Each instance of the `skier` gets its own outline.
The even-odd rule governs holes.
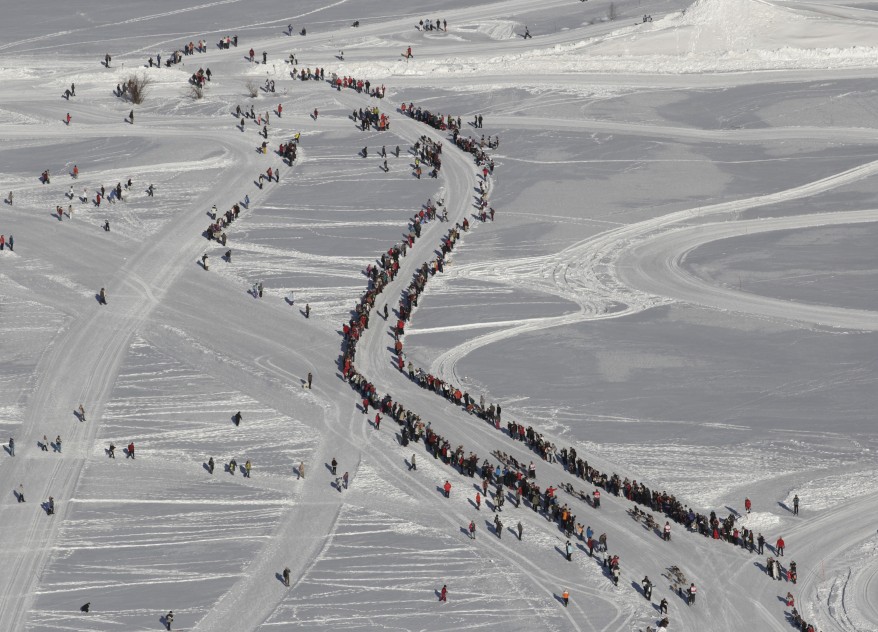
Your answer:
[[[287,566],[283,571],[282,575],[283,577],[283,581],[286,587],[290,587],[290,570]]]
[[[215,466],[215,462],[212,456],[208,460],[207,464],[208,466],[208,470],[211,475],[214,473]]]
[[[527,26],[526,25],[525,33],[523,37],[523,39],[533,38],[532,37],[532,36],[529,32],[529,30]]]
[[[475,521],[471,521],[468,528],[471,539],[475,540],[476,526],[474,522]]]
[[[335,458],[333,458],[331,462],[331,473],[334,477],[336,474],[337,466],[337,462]]]
[[[441,590],[440,593],[439,601],[442,602],[447,602],[447,585],[443,585]]]
[[[695,598],[697,590],[695,584],[692,582],[687,592],[687,605],[691,605],[695,603]]]

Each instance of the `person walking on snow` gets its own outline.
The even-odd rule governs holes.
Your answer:
[[[476,530],[476,526],[474,522],[475,521],[471,521],[468,528],[471,539],[475,540],[476,534],[475,536]]]
[[[687,592],[687,605],[692,606],[695,602],[695,598],[697,590],[695,584],[692,582]]]
[[[444,493],[446,498],[450,498],[451,485],[449,481],[447,480],[446,480],[443,487]]]
[[[745,498],[745,504],[744,502],[746,512],[750,515],[752,505],[751,501],[749,498]]]
[[[479,492],[477,491],[475,499],[477,510],[480,510],[481,500],[481,496]]]
[[[565,589],[562,594],[562,600],[565,607],[565,608],[568,607],[569,599],[569,590]]]
[[[778,555],[778,556],[782,557],[784,554],[785,543],[782,537],[779,537],[776,543],[776,551]]]
[[[447,602],[447,585],[443,585],[440,592],[439,601],[442,602]]]
[[[15,445],[14,438],[10,438],[8,444],[9,451],[11,456],[14,457],[15,455]]]
[[[573,548],[571,543],[568,539],[566,542],[565,549],[565,553],[567,560],[568,561],[572,561],[572,554]]]
[[[20,503],[25,502],[23,483],[20,483],[18,490],[18,496],[17,501]]]

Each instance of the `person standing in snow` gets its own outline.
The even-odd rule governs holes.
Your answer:
[[[8,444],[8,448],[11,456],[14,457],[15,455],[15,445],[14,438],[10,437]]]
[[[17,496],[17,501],[20,503],[25,502],[23,483],[20,483]]]
[[[785,543],[782,537],[779,537],[776,543],[776,551],[778,555],[782,557],[784,554]]]
[[[342,478],[344,489],[348,489],[349,485],[349,474],[347,471],[343,474]]]
[[[299,465],[297,473],[298,475],[298,479],[301,479],[305,477],[305,466],[303,461],[301,461]]]
[[[447,602],[447,585],[443,585],[441,590],[440,592],[439,601],[442,602]]]
[[[519,520],[517,527],[518,537],[520,541],[522,540],[523,528],[522,524]]]
[[[569,599],[569,590],[565,589],[562,594],[562,600],[565,607],[565,608],[568,607]]]
[[[793,513],[794,515],[798,515],[799,511],[799,499],[798,495],[795,495],[793,501]],[[11,203],[11,193],[10,191],[10,205]]]
[[[165,622],[167,630],[171,631],[171,626],[174,620],[174,615],[173,611],[169,611],[165,617]]]
[[[311,372],[310,371],[307,375],[307,386],[309,390],[312,388],[312,383],[313,377]]]
[[[481,496],[478,490],[475,497],[475,501],[477,510],[480,510],[481,500]]]
[[[336,475],[337,467],[337,462],[335,458],[333,458],[331,462],[331,473],[334,477]]]
[[[410,469],[417,471],[416,459],[416,456],[413,452],[411,459],[410,458],[411,467]]]
[[[653,588],[651,580],[646,575],[641,583],[642,588],[645,596],[647,600],[651,600],[652,588]]]
[[[751,501],[749,498],[745,498],[745,503],[744,503],[747,514],[750,514],[752,505]]]
[[[692,582],[687,592],[687,605],[693,605],[695,602],[695,598],[697,590],[695,584]]]
[[[565,553],[567,560],[568,561],[572,561],[572,554],[573,548],[571,543],[568,539],[566,542],[565,549]]]
[[[285,586],[288,587],[290,586],[290,570],[287,566],[283,571],[282,575]]]
[[[446,498],[450,498],[451,485],[449,481],[447,480],[446,480],[443,487],[444,493]]]
[[[133,442],[130,442],[128,446],[128,453],[125,458],[128,458],[135,459],[135,446]]]
[[[208,470],[211,475],[214,473],[215,466],[215,462],[212,456],[210,456],[208,462],[207,461],[208,466]]]

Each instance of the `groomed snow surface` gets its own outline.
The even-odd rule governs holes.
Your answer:
[[[161,630],[171,609],[174,630],[516,630],[635,631],[657,626],[661,598],[669,601],[670,630],[791,631],[788,590],[805,619],[821,631],[878,631],[878,557],[875,411],[878,407],[878,275],[873,248],[878,234],[878,4],[846,1],[676,0],[424,0],[346,0],[60,3],[5,6],[0,36],[0,194],[0,230],[8,246],[0,252],[0,440],[15,439],[0,458],[0,632]],[[633,502],[605,493],[599,511],[565,491],[558,498],[622,560],[619,586],[577,538],[571,562],[563,557],[566,535],[542,513],[506,502],[498,538],[491,503],[474,506],[481,479],[462,476],[413,442],[403,449],[392,418],[375,430],[340,371],[341,330],[367,285],[366,268],[408,233],[410,221],[428,199],[444,199],[451,222],[428,222],[375,307],[394,309],[420,264],[434,259],[447,228],[467,217],[470,227],[426,288],[402,337],[405,359],[503,410],[501,431],[414,383],[396,369],[391,324],[375,311],[357,346],[356,366],[381,394],[389,393],[452,444],[496,464],[495,450],[536,466],[538,484],[594,489],[505,434],[509,419],[533,427],[558,448],[573,446],[592,467],[669,492],[697,512],[736,516],[739,525],[762,533],[770,545],[762,556],[673,526],[670,543],[629,515]],[[401,115],[398,107],[409,103],[463,120],[463,137],[500,136],[486,195],[496,221],[480,222],[475,207],[482,170],[441,131]],[[294,67],[354,77],[387,87],[384,99],[290,76]],[[413,145],[422,134],[444,144],[440,176],[415,178]],[[798,584],[769,579],[764,566],[779,536],[798,567]],[[223,246],[204,237],[213,204],[222,213],[248,197]],[[135,72],[153,81],[144,103],[136,106],[113,92]],[[207,47],[171,67],[149,68],[145,60],[203,39]],[[350,113],[371,106],[392,117],[388,131],[358,129]],[[672,590],[668,569],[676,565],[699,590],[693,607]],[[200,67],[212,71],[202,98],[194,98],[187,82]],[[274,150],[300,132],[297,160],[289,167]],[[235,116],[236,105],[270,119],[265,155],[261,124]],[[130,179],[121,201],[95,203],[95,194]],[[334,457],[351,482],[346,490],[328,470]],[[448,21],[446,31],[418,28],[427,19]],[[645,574],[656,584],[649,602],[639,588]],[[280,171],[279,182],[258,184],[267,168]],[[215,45],[226,35],[239,37],[229,51]],[[252,463],[251,477],[227,468]]]

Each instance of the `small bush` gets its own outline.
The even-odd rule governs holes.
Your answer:
[[[259,86],[254,80],[250,79],[245,83],[245,87],[250,97],[253,98],[257,97],[259,93]]]
[[[145,99],[153,82],[149,76],[138,73],[129,77],[126,83],[127,87],[127,98],[132,102],[136,104],[141,104]]]

